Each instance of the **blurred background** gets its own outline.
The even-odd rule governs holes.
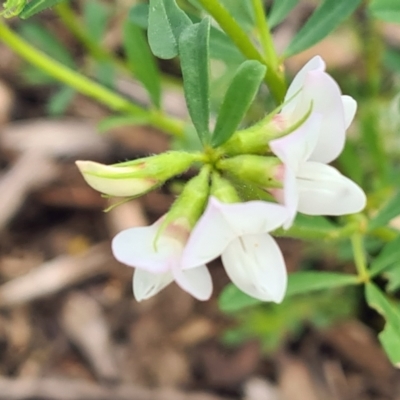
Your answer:
[[[123,124],[109,118],[112,114],[108,109],[67,87],[25,62],[0,41],[0,400],[223,400],[400,400],[400,372],[391,365],[376,339],[376,333],[383,327],[383,320],[365,306],[360,289],[352,288],[294,297],[279,305],[266,304],[239,312],[221,312],[217,296],[229,281],[218,259],[210,265],[215,287],[213,299],[200,303],[172,284],[153,298],[138,304],[133,298],[131,284],[133,270],[114,261],[110,249],[110,238],[123,229],[152,223],[168,210],[183,183],[192,173],[169,182],[163,188],[103,213],[111,203],[86,185],[74,164],[79,158],[112,163],[159,153],[171,148],[190,148],[190,140],[177,140],[153,128]],[[387,183],[396,180],[400,156],[399,132],[400,120],[398,94],[400,87],[400,25],[367,19],[362,8],[318,45],[289,59],[285,66],[290,78],[314,55],[321,55],[344,92],[360,101],[360,110],[350,130],[348,146],[337,166],[366,189],[375,190],[377,200],[387,196]],[[79,0],[44,12],[27,21],[7,20],[11,27],[30,43],[64,64],[87,75],[144,105],[148,103],[147,95],[139,83],[116,60],[125,60],[121,26],[137,2],[130,0]],[[303,269],[354,272],[349,242],[308,243],[290,239],[280,239],[289,272]],[[164,107],[171,115],[188,119],[181,88],[179,63],[175,60],[157,61],[163,74]],[[318,5],[319,1],[301,0],[285,20],[273,30],[277,51],[282,51]],[[215,61],[212,66],[215,81],[213,101],[217,104],[230,77],[222,63]],[[260,100],[252,109],[250,118],[256,120],[272,108],[266,93],[260,93]],[[90,38],[89,44],[79,40],[80,29]],[[372,250],[382,244],[372,240],[367,245]],[[182,8],[191,10],[191,3],[180,1]],[[98,48],[103,49],[107,55],[97,53]]]

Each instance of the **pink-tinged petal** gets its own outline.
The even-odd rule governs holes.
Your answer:
[[[322,119],[322,115],[318,113],[313,112],[307,120],[297,129],[284,137],[270,141],[269,144],[271,150],[283,163],[295,172],[298,170],[300,164],[306,161],[313,152],[318,142]]]
[[[287,274],[284,260],[281,251],[273,238],[268,234],[260,234],[256,235],[244,235],[232,241],[222,255],[222,259],[226,272],[234,284],[245,293],[263,301],[271,301],[279,303],[283,300],[287,285]]]
[[[291,118],[295,121],[305,114],[309,108],[311,103],[313,112],[321,114],[322,118],[321,121],[320,132],[317,143],[309,159],[313,161],[328,163],[336,159],[343,149],[345,141],[345,131],[346,129],[344,112],[340,89],[334,79],[324,72],[316,71],[308,73],[296,108],[293,113]]]
[[[112,242],[112,252],[117,260],[129,266],[144,269],[152,273],[158,273],[165,272],[170,269],[170,261],[180,257],[183,247],[178,241],[161,234],[155,243],[155,239],[162,220],[159,220],[151,226],[130,228],[119,233],[115,236]]]
[[[283,226],[284,229],[289,229],[292,225],[296,216],[299,200],[299,194],[297,184],[297,180],[295,175],[291,169],[286,168],[284,179],[284,187],[283,191],[284,195],[284,204],[288,212],[288,216]]]
[[[290,101],[282,109],[282,114],[287,115],[292,114],[297,105],[300,92],[304,85],[306,78],[307,74],[311,71],[325,71],[325,64],[323,60],[320,56],[315,56],[297,73],[289,87],[287,92],[285,98],[284,102]]]
[[[355,99],[354,99],[350,96],[346,95],[342,95],[341,97],[344,111],[345,125],[346,130],[351,124],[353,120],[357,110],[357,103]]]
[[[176,283],[184,290],[190,294],[197,299],[203,301],[207,300],[211,297],[213,285],[210,273],[205,265],[200,266],[192,269],[186,270],[182,270],[180,266],[173,268],[172,272]]]
[[[228,204],[220,202],[216,198],[211,197],[205,212],[193,230],[185,249],[182,258],[182,265],[184,269],[196,267],[206,263],[219,256],[225,249],[232,240],[241,235],[248,234],[262,233],[271,231],[282,225],[288,217],[288,213],[285,207],[278,204],[270,203],[262,201],[252,201],[244,203],[238,203]]]
[[[136,269],[134,273],[133,280],[133,293],[136,300],[140,302],[140,301],[145,300],[153,296],[159,292],[173,281],[173,277],[170,271],[164,273],[156,274],[140,269]]]
[[[334,168],[324,164],[313,162],[307,162],[301,167],[297,176],[297,183],[299,191],[299,200],[298,211],[310,215],[333,215],[331,216],[350,214],[359,212],[366,206],[366,196],[362,189],[355,183],[344,176]]]

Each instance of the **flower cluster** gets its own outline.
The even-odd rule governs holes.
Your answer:
[[[220,147],[200,153],[170,152],[161,155],[112,166],[85,161],[76,162],[89,185],[108,195],[135,197],[155,188],[170,178],[183,172],[196,162],[204,163],[200,173],[189,181],[168,213],[149,227],[131,228],[117,234],[112,243],[113,253],[120,262],[135,268],[133,287],[135,297],[138,301],[149,298],[174,281],[184,290],[201,300],[207,300],[212,294],[212,281],[206,264],[220,255],[228,276],[238,288],[249,295],[264,301],[282,302],[286,289],[287,277],[284,259],[277,244],[270,234],[279,227],[290,228],[298,212],[310,215],[343,215],[361,211],[365,207],[366,198],[362,189],[329,164],[338,157],[344,147],[346,131],[353,119],[356,111],[356,102],[350,96],[342,96],[339,86],[325,71],[325,65],[321,57],[315,57],[298,73],[289,88],[282,108],[278,114],[270,115],[253,127],[237,132]]]

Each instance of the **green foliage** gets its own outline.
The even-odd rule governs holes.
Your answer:
[[[388,22],[396,23],[400,23],[400,2],[397,0],[373,0],[369,2],[368,8],[372,16],[378,19]]]
[[[190,19],[177,5],[175,0],[150,0],[149,16],[148,23],[148,38],[150,47],[154,55],[162,59],[169,59],[178,55],[178,44],[179,38],[183,30],[192,24]]]
[[[274,0],[270,13],[269,18],[269,24],[271,28],[275,27],[277,25],[285,19],[285,18],[290,12],[299,2],[299,0]]]
[[[396,238],[385,245],[377,257],[375,257],[370,266],[370,274],[373,276],[377,275],[391,268],[398,263],[400,266],[400,235],[396,237]]]
[[[147,29],[148,25],[149,13],[149,5],[146,3],[139,3],[135,5],[130,9],[128,17],[131,23],[133,23],[143,29]]]
[[[324,0],[296,35],[288,47],[285,52],[286,57],[299,53],[319,42],[336,28],[357,9],[362,0]]]
[[[47,105],[47,109],[50,115],[55,116],[60,116],[64,114],[67,108],[73,99],[76,93],[76,91],[69,86],[63,86],[50,98]]]
[[[129,66],[134,73],[135,77],[143,83],[149,94],[153,104],[156,108],[160,108],[161,94],[161,83],[159,70],[145,37],[144,33],[141,28],[131,22],[127,19],[124,25],[124,44]]]
[[[326,326],[331,324],[335,321],[349,316],[353,313],[356,303],[356,299],[354,291],[348,290],[338,292],[337,290],[309,294],[285,299],[283,303],[279,304],[272,304],[264,303],[235,314],[238,322],[238,326],[227,331],[223,336],[225,343],[234,345],[240,343],[244,340],[249,339],[256,338],[260,340],[265,351],[273,351],[288,337],[296,338],[302,330],[305,323],[310,323],[316,326]]]
[[[38,13],[54,6],[59,3],[60,3],[67,0],[31,0],[30,2],[26,4],[20,13],[19,16],[23,19],[29,18]]]
[[[3,4],[3,10],[0,14],[0,16],[5,16],[3,17],[8,18],[16,16],[22,11],[25,6],[27,2],[27,0],[6,0]]]
[[[365,290],[365,294],[366,300],[370,307],[374,309],[386,319],[386,324],[383,332],[379,335],[379,339],[388,356],[395,365],[399,366],[400,358],[399,346],[400,340],[400,309],[398,303],[397,305],[393,304],[377,286],[372,283],[367,283]]]
[[[103,3],[97,0],[86,0],[83,4],[83,18],[87,34],[91,40],[96,41],[100,41],[104,35],[111,13],[111,8]]]
[[[229,86],[220,109],[217,120],[212,139],[212,144],[215,148],[228,140],[237,129],[240,123],[244,117],[255,97],[258,91],[260,85],[265,75],[266,67],[257,61],[249,60],[241,64]]]
[[[69,67],[74,68],[76,67],[74,60],[71,54],[57,37],[56,35],[45,28],[41,25],[37,23],[31,22],[27,22],[20,25],[19,27],[21,35],[26,38],[32,43],[54,59]]]
[[[310,216],[302,214],[297,214],[296,218],[293,225],[290,229],[286,231],[281,228],[274,232],[277,236],[281,235],[298,238],[315,240],[316,239],[334,239],[340,237],[340,227],[337,226],[324,217],[318,216]]]
[[[371,219],[368,226],[371,230],[387,224],[387,223],[398,215],[400,215],[400,191],[392,196],[383,206],[378,212],[375,217]]]
[[[400,367],[400,337],[399,332],[395,330],[395,329],[390,323],[386,323],[384,330],[379,334],[379,340],[392,364],[398,368]]]
[[[206,18],[200,23],[191,25],[184,30],[181,35],[179,41],[179,51],[181,58],[181,66],[183,78],[184,91],[188,109],[193,123],[202,143],[208,142],[210,134],[209,131],[210,96],[209,91],[209,50],[210,20]]]
[[[300,294],[352,285],[355,285],[359,283],[357,276],[352,275],[328,272],[304,271],[289,274],[287,291],[285,298]],[[251,297],[241,291],[234,284],[228,284],[223,291],[219,299],[219,305],[221,310],[228,313],[236,312],[247,307],[262,303],[262,301]]]
[[[98,123],[97,128],[100,133],[104,133],[115,128],[126,126],[143,125],[147,123],[149,119],[144,116],[111,116],[113,117],[108,117],[102,120]]]

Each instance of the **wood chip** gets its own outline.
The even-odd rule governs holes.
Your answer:
[[[104,243],[92,247],[86,252],[78,256],[60,256],[43,264],[25,275],[14,279],[0,286],[0,307],[9,307],[24,303],[48,296],[74,284],[79,283],[95,276],[108,270],[111,265],[116,263],[111,253],[109,243]]]
[[[187,393],[172,389],[148,389],[133,385],[128,384],[114,387],[107,387],[85,381],[75,380],[46,378],[42,379],[12,379],[0,377],[0,400],[30,400],[34,398],[39,398],[42,400],[144,400],[230,400],[227,398],[221,399],[220,397],[202,393]]]
[[[57,167],[41,154],[33,151],[22,154],[15,163],[0,179],[0,192],[2,195],[0,213],[0,230],[2,230],[17,212],[25,200],[29,192],[47,183],[55,178],[58,173]]]
[[[98,377],[102,380],[111,381],[117,381],[119,377],[118,367],[113,356],[113,347],[111,342],[109,328],[101,307],[93,298],[82,292],[73,292],[66,298],[61,314],[61,323],[68,337],[81,351],[93,368]]]

